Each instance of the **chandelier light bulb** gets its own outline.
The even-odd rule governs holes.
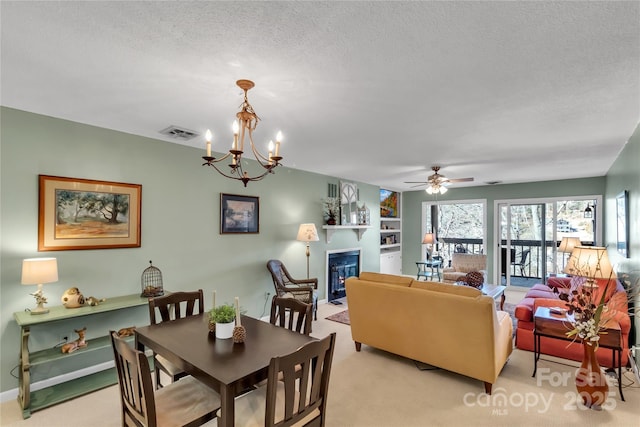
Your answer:
[[[232,122],[232,130],[234,135],[238,135],[239,131],[239,124],[237,120],[234,120],[233,124]]]
[[[279,143],[282,141],[283,136],[281,131],[278,131],[276,137],[276,142]]]
[[[211,157],[211,148],[212,134],[210,130],[208,128],[205,135],[206,143],[206,155],[207,157]]]

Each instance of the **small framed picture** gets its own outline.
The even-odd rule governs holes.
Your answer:
[[[39,175],[39,204],[38,251],[45,251],[124,248],[141,247],[141,185],[115,182],[53,176]]]
[[[617,219],[616,223],[617,237],[617,249],[620,254],[626,258],[629,258],[629,245],[630,233],[628,221],[629,221],[629,193],[625,190],[617,195],[616,200],[616,213]]]
[[[224,234],[251,233],[255,234],[259,233],[259,197],[238,195],[222,193],[220,195],[220,233]]]

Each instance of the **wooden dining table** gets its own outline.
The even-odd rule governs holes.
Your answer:
[[[267,378],[269,364],[272,357],[292,353],[303,345],[316,339],[246,316],[242,316],[242,325],[246,330],[245,342],[234,344],[232,339],[216,339],[214,333],[209,333],[207,313],[138,328],[135,330],[136,346],[141,352],[146,347],[163,356],[179,368],[209,386],[220,394],[221,406],[218,422],[218,426],[234,426],[235,412],[234,398],[241,393]]]

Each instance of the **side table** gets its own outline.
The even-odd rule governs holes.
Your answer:
[[[442,261],[438,259],[428,260],[416,262],[417,269],[416,280],[420,280],[420,277],[424,277],[426,281],[436,276],[438,281],[441,281],[442,275],[442,270],[441,272],[442,265]]]
[[[534,315],[534,369],[532,377],[536,376],[538,359],[540,359],[541,349],[541,337],[556,339],[567,341],[574,341],[574,338],[565,335],[569,330],[567,325],[573,321],[567,314],[558,315],[551,312],[549,307],[538,307]],[[622,389],[622,358],[621,332],[619,328],[607,328],[600,336],[599,347],[610,349],[612,350],[612,359],[617,362],[617,366],[613,365],[613,369],[617,367],[618,377],[617,375],[619,393],[622,401],[625,401]],[[576,338],[575,342],[581,342],[580,338]]]

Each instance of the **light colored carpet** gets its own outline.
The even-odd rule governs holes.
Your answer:
[[[324,317],[344,311],[345,305],[320,304],[318,320],[313,323],[314,336],[322,337],[333,331],[338,332],[331,377],[326,426],[400,426],[404,427],[441,426],[620,426],[638,427],[640,414],[640,391],[637,384],[624,388],[626,402],[620,401],[616,387],[610,387],[613,395],[605,410],[598,412],[586,409],[576,402],[576,394],[573,380],[576,367],[551,362],[551,357],[539,362],[539,378],[531,378],[533,363],[533,353],[515,350],[495,385],[493,396],[484,395],[482,382],[442,370],[420,371],[414,362],[364,345],[361,352],[356,352],[350,334],[350,326],[328,320]],[[53,427],[120,426],[118,389],[114,386],[35,413],[27,420],[22,420],[17,401],[2,403],[0,413],[0,425],[14,427],[48,426]],[[473,363],[473,349],[469,348],[469,363]],[[632,375],[628,375],[623,383],[632,383]],[[218,424],[214,420],[206,424],[210,427]],[[561,381],[563,374],[568,380]]]

